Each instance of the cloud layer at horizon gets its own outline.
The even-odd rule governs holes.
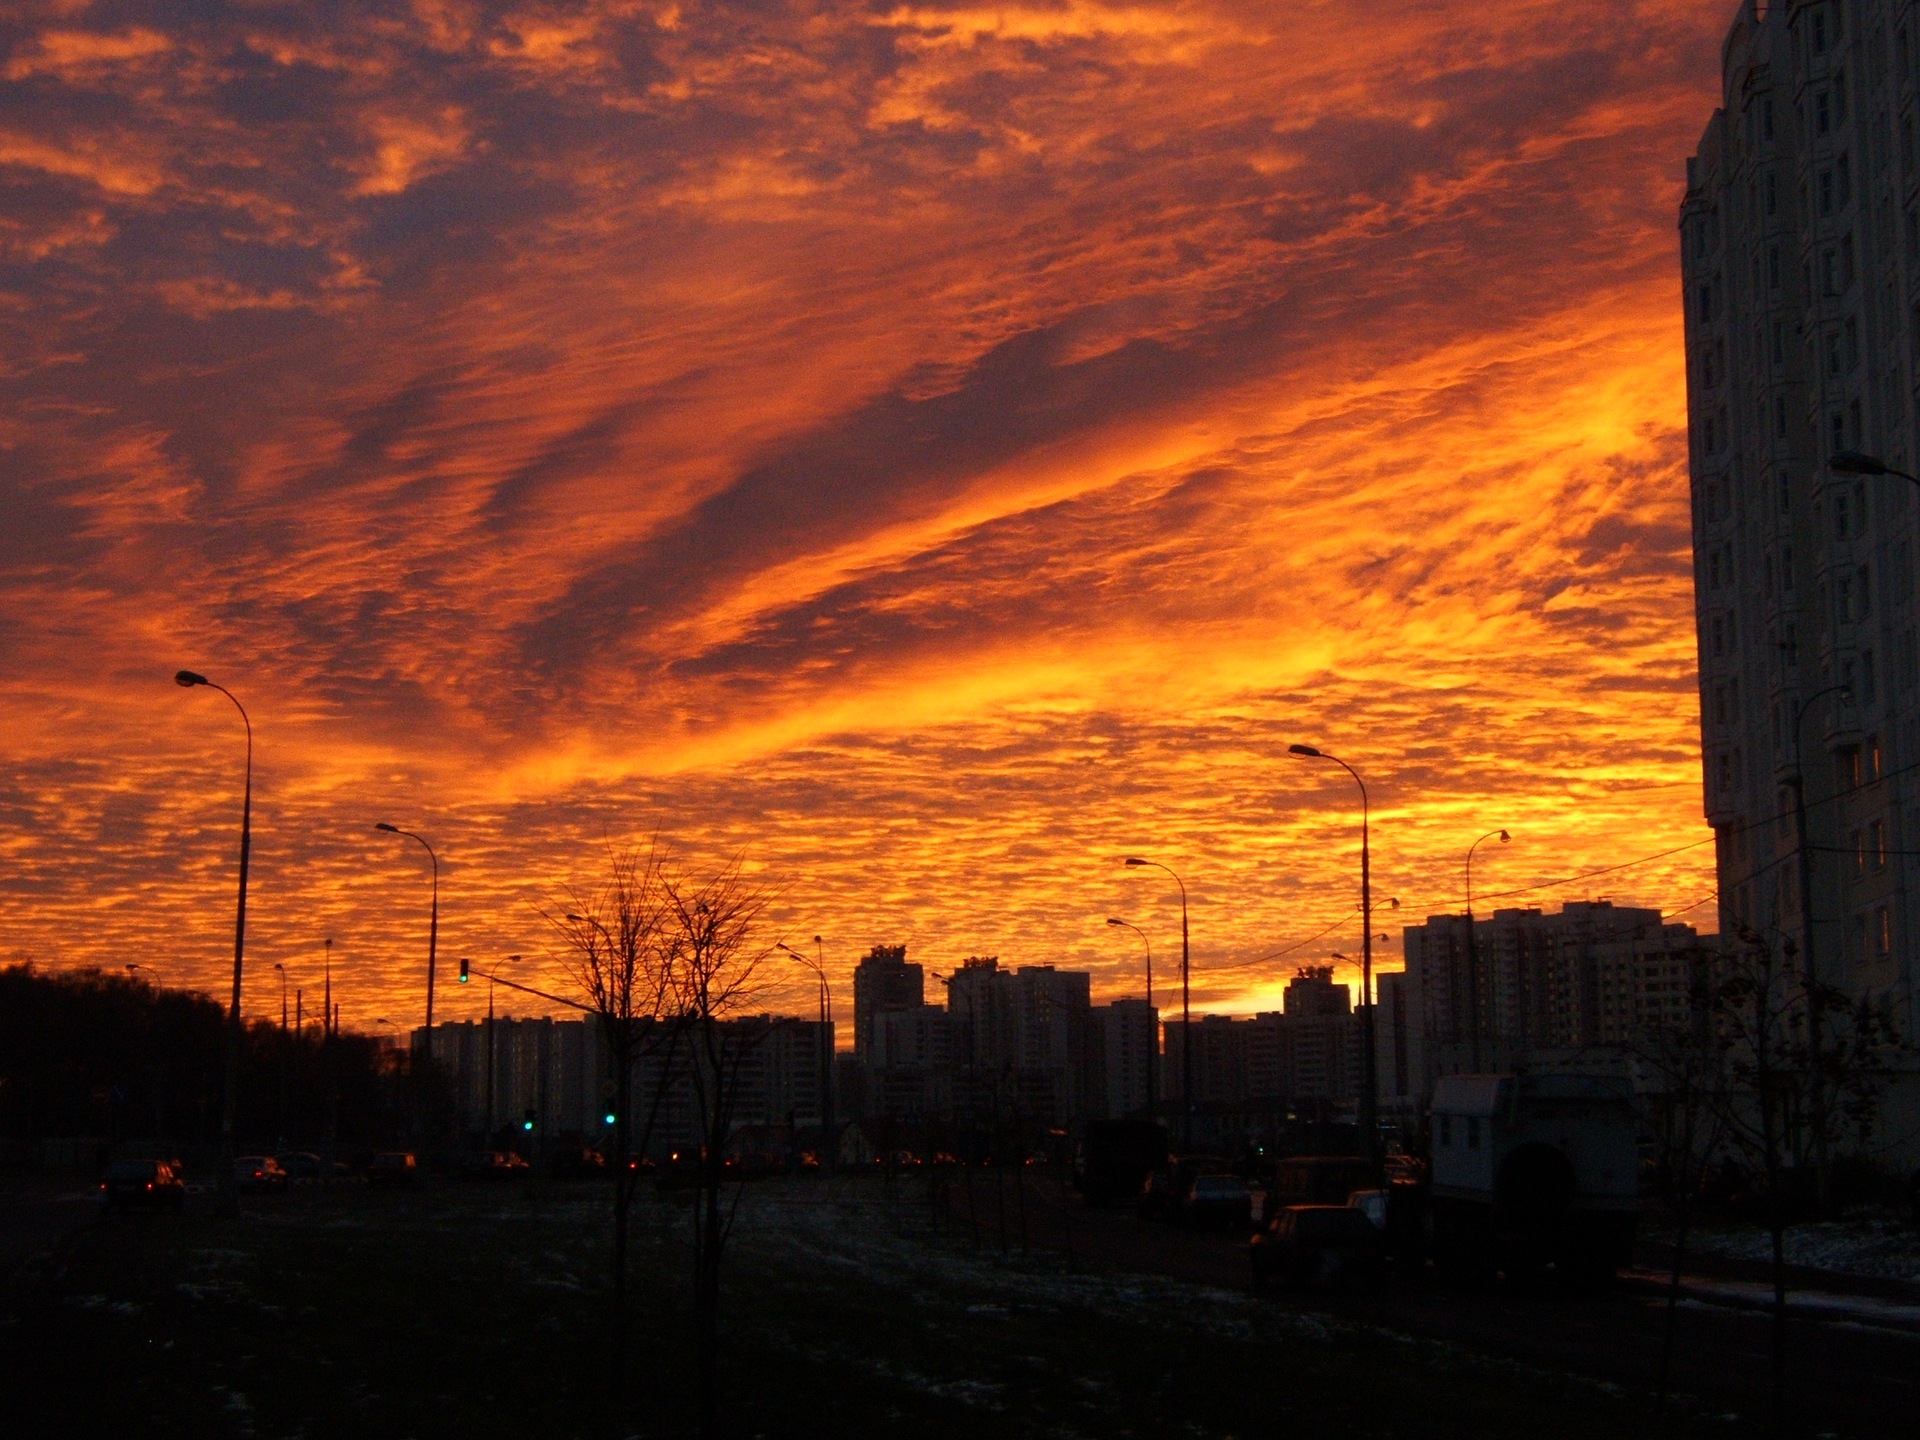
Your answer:
[[[419,1010],[425,858],[371,830],[383,818],[430,834],[442,856],[443,955],[541,951],[540,903],[657,831],[695,868],[744,852],[792,938],[824,933],[837,974],[881,940],[943,969],[972,953],[1093,968],[1101,996],[1137,987],[1137,957],[1105,916],[1141,922],[1163,967],[1179,941],[1172,887],[1117,865],[1133,849],[1180,869],[1193,896],[1197,1003],[1271,1007],[1293,966],[1357,944],[1357,924],[1268,962],[1356,905],[1357,802],[1343,773],[1287,757],[1293,739],[1341,753],[1372,785],[1377,886],[1413,917],[1457,907],[1465,845],[1505,825],[1475,888],[1513,889],[1702,840],[1674,213],[1684,158],[1713,104],[1721,18],[1675,2],[1583,11],[1521,0],[1389,14],[1355,0],[1284,7],[1214,4],[251,4],[170,10],[71,0],[0,29],[0,449],[10,521],[0,532],[0,689],[9,719],[0,788],[0,951],[55,965],[141,963],[212,990],[229,960],[239,721],[221,697],[168,684],[176,667],[203,669],[245,700],[259,745],[249,955],[308,986],[333,935],[351,1024]],[[1512,904],[1601,895],[1678,910],[1712,894],[1709,846],[1598,881],[1531,893]],[[767,993],[776,1009],[809,994],[801,974]]]

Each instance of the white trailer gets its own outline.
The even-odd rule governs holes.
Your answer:
[[[1638,1122],[1631,1082],[1621,1076],[1551,1074],[1447,1075],[1436,1084],[1430,1115],[1429,1248],[1440,1270],[1458,1276],[1552,1271],[1575,1285],[1602,1283],[1628,1262],[1640,1205]]]

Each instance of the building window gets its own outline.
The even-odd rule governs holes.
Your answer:
[[[1855,830],[1850,833],[1850,847],[1853,852],[1855,880],[1864,878],[1867,868],[1867,845],[1862,831]]]
[[[1778,291],[1781,283],[1781,267],[1779,250],[1777,246],[1769,247],[1766,272],[1769,288],[1774,291]]]
[[[1849,958],[1856,963],[1863,963],[1871,958],[1868,948],[1870,941],[1867,915],[1857,915],[1852,918],[1852,934],[1849,948]]]
[[[1855,249],[1852,234],[1848,233],[1842,237],[1839,249],[1839,290],[1844,291],[1850,288],[1855,278]]]
[[[1862,752],[1865,778],[1870,781],[1878,781],[1882,775],[1882,761],[1880,744],[1877,735],[1867,737]]]
[[[1834,175],[1831,169],[1819,171],[1817,179],[1818,213],[1823,217],[1830,216],[1834,208]]]
[[[1792,546],[1783,546],[1781,557],[1781,572],[1783,593],[1792,594],[1795,586],[1794,575],[1793,553]]]
[[[1874,935],[1877,959],[1883,962],[1891,958],[1892,948],[1892,939],[1890,907],[1882,906],[1875,911]]]
[[[1841,540],[1847,539],[1849,534],[1849,519],[1848,496],[1844,490],[1838,489],[1832,494],[1832,503],[1835,538]]]
[[[1831,107],[1828,93],[1824,91],[1817,91],[1814,98],[1814,127],[1816,135],[1826,135],[1831,127]]]
[[[1865,619],[1870,617],[1872,610],[1872,593],[1870,567],[1863,565],[1858,568],[1855,578],[1855,619]]]
[[[1778,396],[1775,400],[1774,430],[1776,439],[1785,440],[1787,433],[1787,409],[1785,396]],[[1790,508],[1790,501],[1786,479],[1782,478],[1782,508],[1783,512]]]
[[[1880,870],[1885,868],[1887,856],[1884,821],[1876,820],[1869,825],[1867,835],[1867,858],[1874,870]]]
[[[1838,205],[1843,207],[1850,201],[1850,163],[1848,153],[1842,152],[1837,158],[1835,172]]]
[[[1858,703],[1871,706],[1876,700],[1876,673],[1874,652],[1869,648],[1860,653],[1859,684],[1857,691]]]

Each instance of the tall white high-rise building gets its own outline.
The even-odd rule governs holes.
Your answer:
[[[1920,525],[1915,483],[1849,468],[1849,451],[1919,474],[1915,386],[1920,370],[1920,9],[1910,0],[1836,0],[1767,4],[1744,0],[1723,47],[1723,99],[1690,161],[1681,215],[1694,543],[1706,817],[1715,826],[1722,930],[1748,925],[1783,950],[1808,931],[1822,980],[1884,1001],[1908,1036],[1920,1035],[1915,969],[1920,922],[1910,902],[1920,865],[1920,658],[1914,565]],[[1794,813],[1795,785],[1805,785],[1809,882],[1802,893]],[[1895,1102],[1911,1118],[1915,1086]]]

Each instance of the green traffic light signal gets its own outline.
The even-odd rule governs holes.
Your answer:
[[[469,958],[460,958],[459,965],[458,982],[464,984],[469,982]]]
[[[616,1122],[616,1115],[610,1112],[605,1115],[604,1119],[606,1125],[613,1126]]]

